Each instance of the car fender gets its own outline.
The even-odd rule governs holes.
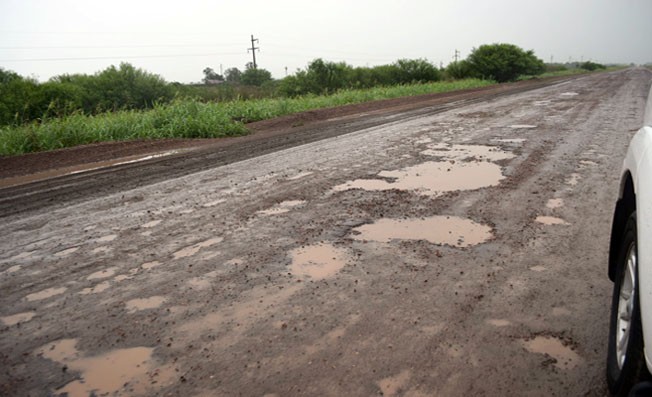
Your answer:
[[[652,127],[647,126],[640,129],[631,141],[623,167],[631,174],[634,186],[636,201],[637,223],[637,252],[638,282],[643,338],[645,345],[645,355],[648,367],[652,369],[652,229],[652,155],[651,151],[652,145]]]

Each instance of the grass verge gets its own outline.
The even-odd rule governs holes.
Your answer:
[[[62,148],[98,142],[143,139],[182,138],[211,138],[242,135],[247,133],[246,123],[317,109],[387,99],[481,87],[494,84],[490,81],[467,79],[458,81],[383,87],[361,90],[344,90],[328,96],[309,96],[294,98],[282,98],[224,102],[220,103],[205,103],[192,99],[181,99],[169,104],[155,106],[153,109],[144,111],[119,111],[92,116],[80,114],[74,114],[66,117],[50,119],[15,127],[0,127],[0,157]]]

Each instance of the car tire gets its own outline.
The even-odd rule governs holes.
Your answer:
[[[629,218],[624,231],[618,259],[612,299],[609,334],[607,365],[607,380],[610,392],[617,396],[627,396],[635,383],[649,378],[644,356],[640,308],[638,296],[637,247],[636,213],[633,213]]]

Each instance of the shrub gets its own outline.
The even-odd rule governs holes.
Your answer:
[[[472,51],[467,60],[472,76],[479,78],[494,80],[500,82],[515,81],[520,75],[540,75],[545,69],[543,61],[536,57],[531,50],[525,51],[515,45],[502,43],[504,44],[499,44],[483,45]]]

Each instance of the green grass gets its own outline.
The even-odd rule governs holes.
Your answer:
[[[241,135],[248,133],[245,123],[316,109],[387,99],[481,87],[493,84],[493,82],[474,79],[456,81],[384,87],[361,90],[344,90],[328,96],[309,96],[294,98],[261,99],[215,103],[204,103],[191,99],[180,99],[168,104],[155,106],[153,109],[144,111],[120,111],[92,116],[76,114],[61,118],[55,118],[16,127],[8,126],[0,127],[0,156],[6,156],[57,149],[98,142],[143,139],[184,138],[212,138]]]

